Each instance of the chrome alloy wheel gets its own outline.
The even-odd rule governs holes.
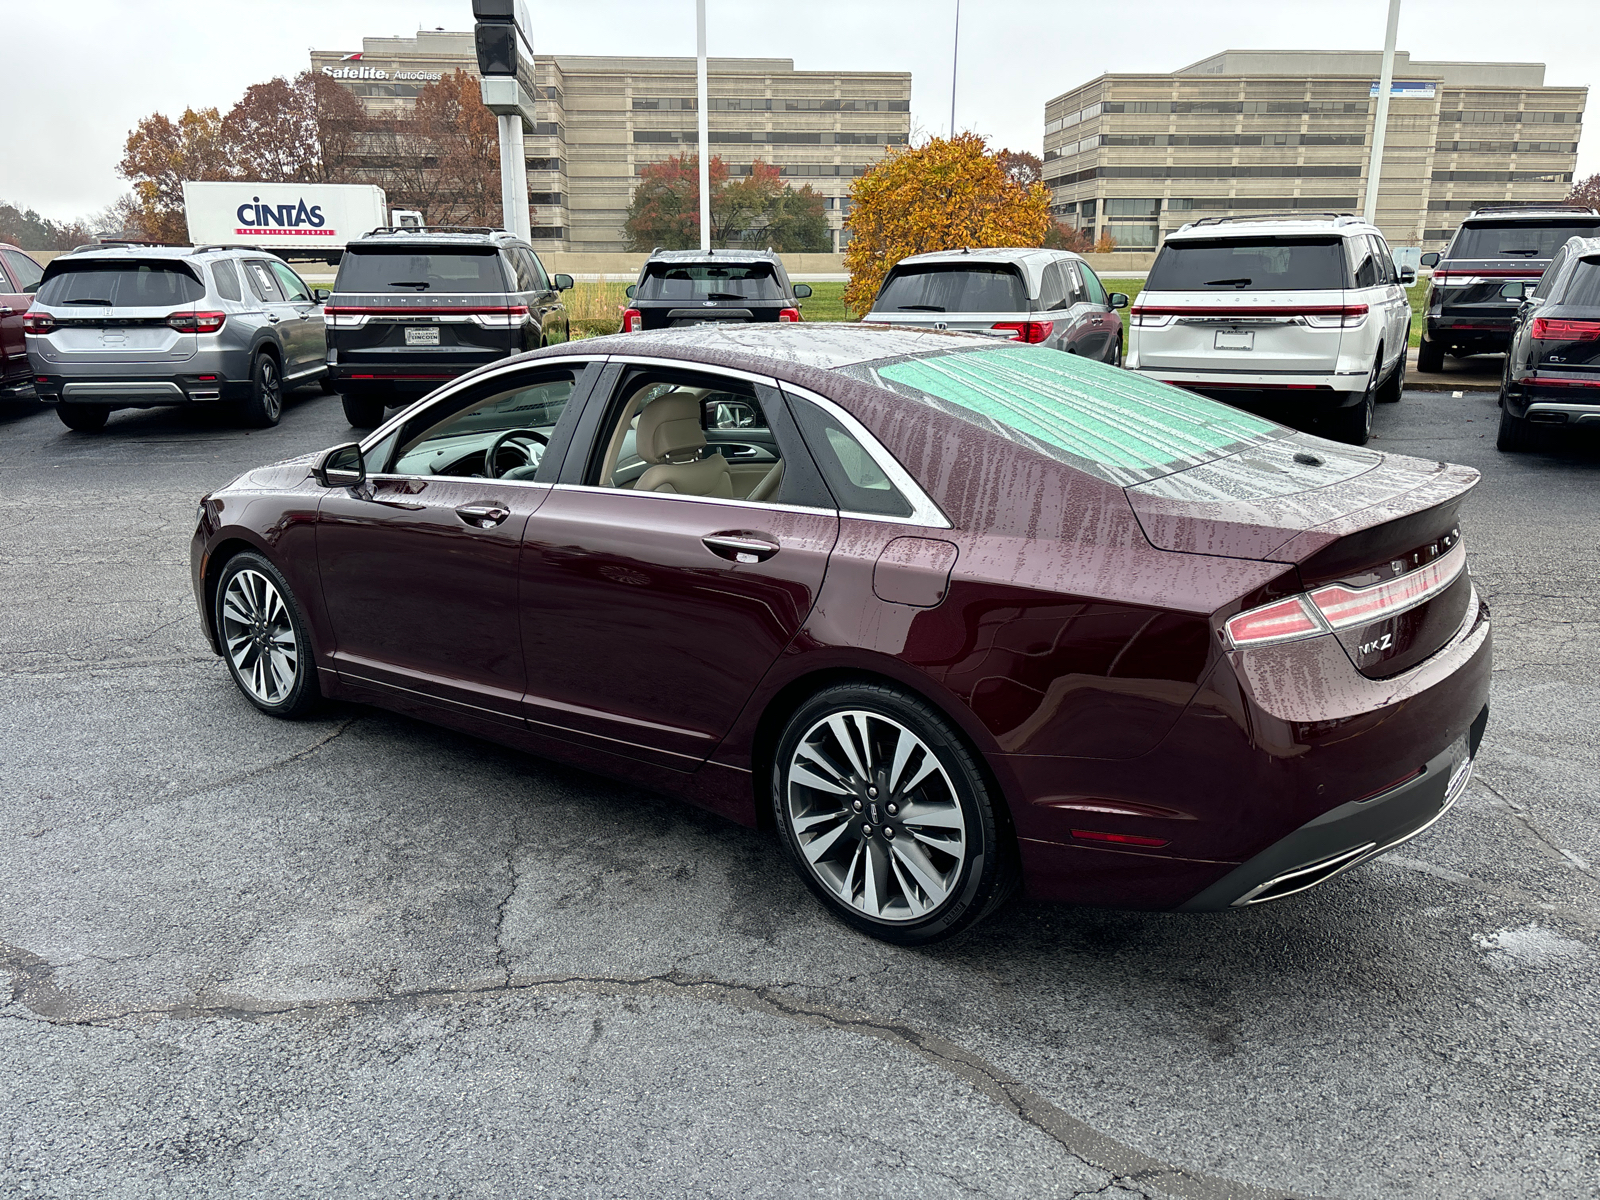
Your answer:
[[[937,910],[955,891],[967,856],[966,819],[952,781],[932,749],[907,727],[880,713],[852,710],[829,714],[811,727],[798,744],[787,769],[785,808],[797,844],[814,875],[843,902],[871,917],[890,922],[915,921]]]
[[[223,639],[238,681],[256,700],[267,705],[279,705],[289,696],[298,678],[300,659],[296,637],[287,605],[276,586],[266,575],[248,568],[236,572],[226,585],[220,609]]]

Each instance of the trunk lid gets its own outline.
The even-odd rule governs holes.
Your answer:
[[[178,332],[167,323],[173,312],[194,311],[192,304],[176,310],[162,308],[158,313],[144,308],[80,307],[54,310],[55,329],[47,335],[53,352],[52,361],[67,364],[114,364],[182,361],[194,355],[197,344],[196,334]]]
[[[1256,292],[1219,295],[1196,292],[1142,293],[1133,311],[1140,368],[1150,370],[1328,374],[1336,369],[1342,333],[1338,322],[1346,304],[1343,289],[1306,292]],[[1331,327],[1313,326],[1307,318],[1333,322]]]

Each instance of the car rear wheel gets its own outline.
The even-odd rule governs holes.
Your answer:
[[[1402,399],[1407,371],[1407,353],[1403,351],[1389,378],[1378,391],[1377,400],[1381,403],[1397,403]]]
[[[366,429],[375,428],[383,422],[385,414],[385,405],[381,399],[362,395],[354,395],[346,393],[342,395],[342,407],[348,422],[352,427]]]
[[[1513,416],[1502,399],[1496,443],[1497,449],[1503,452],[1519,452],[1533,448],[1535,432],[1528,420]]]
[[[1436,373],[1443,370],[1443,350],[1436,343],[1430,342],[1425,335],[1419,343],[1418,356],[1418,366],[1419,372],[1428,373]]]
[[[276,426],[281,418],[283,398],[281,373],[276,359],[270,353],[260,353],[252,365],[250,396],[243,402],[242,413],[245,423],[255,428],[264,428]]]
[[[773,774],[773,811],[787,850],[802,880],[835,916],[860,931],[904,946],[939,941],[970,927],[1009,896],[1017,880],[1014,857],[990,783],[954,728],[925,702],[889,687],[865,683],[827,687],[792,716],[778,745]]]
[[[107,407],[59,403],[56,407],[56,412],[59,418],[67,427],[76,431],[93,432],[101,430],[107,422],[111,410]]]
[[[214,618],[218,639],[235,684],[259,710],[288,719],[304,715],[315,706],[320,696],[304,618],[284,577],[267,559],[253,552],[242,552],[227,562],[217,583]]]
[[[1378,389],[1378,376],[1381,369],[1382,353],[1380,349],[1367,380],[1366,388],[1357,404],[1335,410],[1328,415],[1326,424],[1331,439],[1353,445],[1365,445],[1371,438],[1376,394]]]

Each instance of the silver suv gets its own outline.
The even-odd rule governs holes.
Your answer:
[[[115,409],[224,402],[236,404],[245,423],[260,427],[278,424],[285,389],[320,378],[328,391],[322,289],[313,290],[280,258],[254,250],[127,243],[81,248],[50,262],[24,320],[25,340],[39,400],[55,406],[61,421],[74,430],[97,431]]]

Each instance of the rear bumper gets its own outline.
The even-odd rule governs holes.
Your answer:
[[[414,398],[432,391],[445,383],[491,362],[498,361],[503,356],[485,357],[482,361],[450,365],[436,364],[402,367],[336,364],[329,365],[329,378],[335,390],[343,394],[355,393],[394,396],[397,402],[402,397]]]
[[[242,400],[248,396],[251,386],[249,381],[230,381],[223,378],[203,379],[196,375],[186,374],[179,376],[147,377],[125,376],[113,379],[68,377],[58,375],[38,376],[34,384],[34,394],[39,402],[47,404],[63,403],[115,407],[157,407],[209,402]]]
[[[1425,317],[1425,335],[1429,341],[1448,348],[1474,352],[1500,352],[1509,348],[1515,325],[1515,315],[1511,311],[1504,315],[1451,313],[1447,308],[1442,313]]]
[[[1367,373],[1252,374],[1240,372],[1171,370],[1147,367],[1133,367],[1140,374],[1217,399],[1236,404],[1254,401],[1300,403],[1311,408],[1324,409],[1345,407],[1359,402],[1366,390]]]

